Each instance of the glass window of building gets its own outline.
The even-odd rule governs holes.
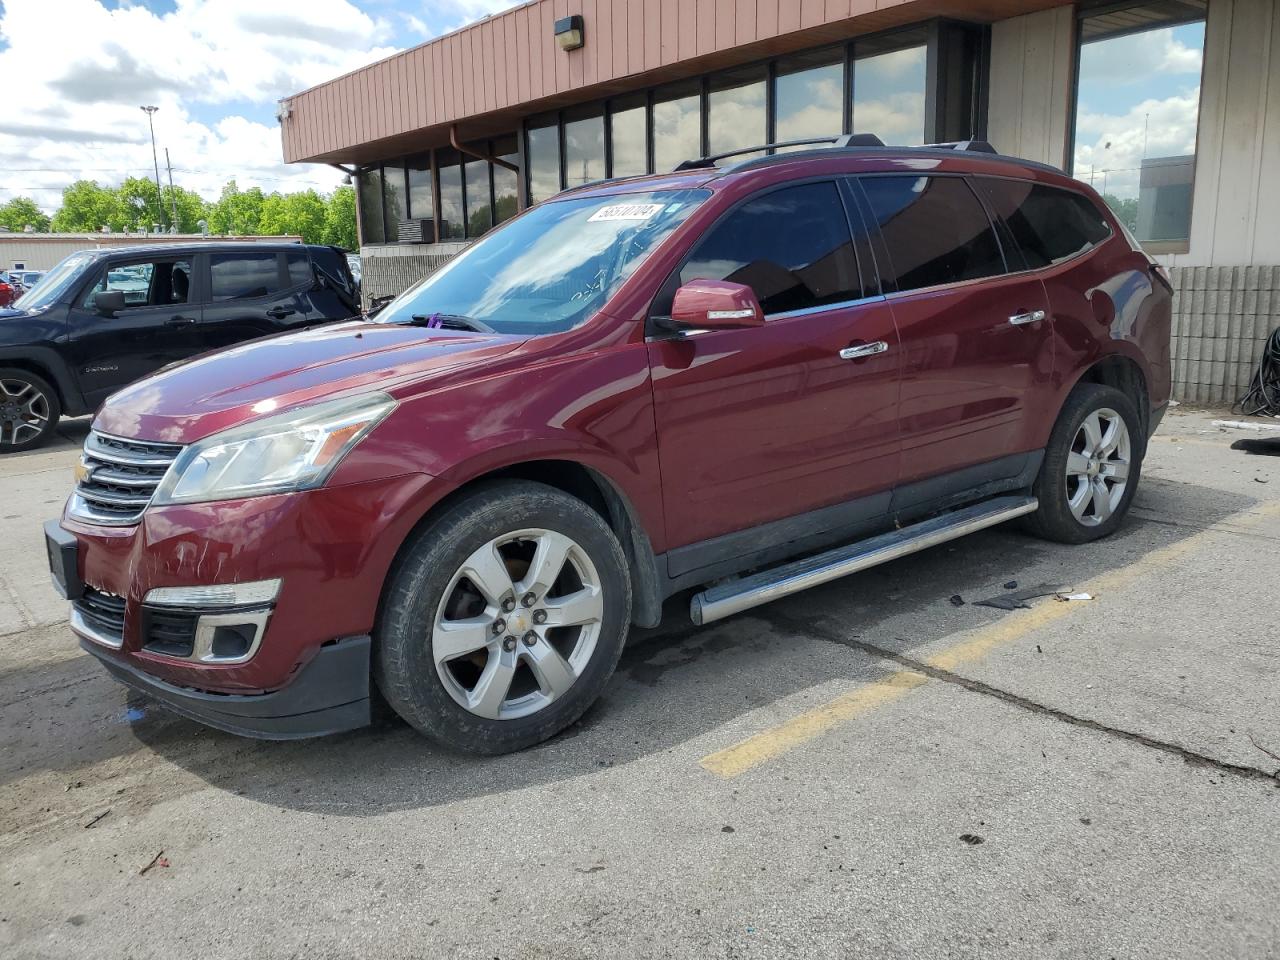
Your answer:
[[[384,212],[382,196],[382,176],[380,168],[362,172],[357,179],[357,188],[361,225],[361,242],[365,244],[379,244],[384,242]]]
[[[518,183],[516,171],[494,163],[492,170],[494,198],[494,223],[500,223],[514,216],[518,211]],[[492,141],[492,154],[513,165],[518,166],[518,159],[516,137],[512,135]]]
[[[410,159],[407,165],[408,193],[408,213],[410,218],[422,220],[434,218],[434,202],[432,186],[430,154]]]
[[[673,86],[657,92],[653,107],[653,143],[655,172],[669,172],[682,161],[701,156],[701,108],[700,85],[695,82]]]
[[[439,181],[440,199],[440,235],[442,240],[464,240],[466,215],[463,204],[462,173],[459,155],[454,149],[436,151]]]
[[[856,46],[853,70],[853,132],[875,134],[889,145],[917,145],[925,142],[926,65],[926,48],[923,44],[884,52],[875,52]]]
[[[383,167],[384,224],[386,243],[398,242],[399,223],[408,218],[407,207],[407,196],[405,167],[388,165]]]
[[[612,158],[612,169],[610,175],[615,177],[641,175],[648,173],[647,124],[646,120],[647,98],[641,95],[615,99],[611,104],[610,127]]]
[[[1186,0],[1178,4],[1150,3],[1081,19],[1075,134],[1072,156],[1074,177],[1090,183],[1141,242],[1184,244],[1189,240],[1205,27],[1203,0]],[[1146,27],[1135,31],[1135,22]]]
[[[526,153],[529,199],[530,204],[544,200],[561,190],[559,129],[557,119],[551,118],[531,124],[527,130],[527,146]]]
[[[464,165],[467,217],[467,237],[472,238],[479,237],[492,227],[493,221],[489,174],[490,164],[485,160],[468,159]],[[484,152],[485,144],[471,146],[479,152]]]
[[[605,178],[605,144],[603,111],[600,105],[566,112],[564,117],[565,187],[573,187]]]
[[[776,142],[838,135],[843,131],[844,115],[844,51],[838,48],[786,58],[778,62],[776,80]]]
[[[732,71],[713,76],[710,81],[708,100],[708,131],[710,155],[767,143],[766,71],[762,66],[748,70]]]

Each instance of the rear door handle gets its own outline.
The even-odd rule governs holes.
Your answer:
[[[278,320],[296,314],[297,310],[281,307],[276,307],[266,311],[267,316]]]
[[[884,340],[850,346],[840,350],[839,355],[841,359],[852,360],[868,357],[885,353],[890,348]]]
[[[1045,319],[1046,315],[1045,311],[1041,309],[1028,311],[1015,314],[1009,317],[1009,323],[1015,325],[1023,325],[1040,321]]]
[[[181,315],[176,315],[165,321],[166,326],[182,326],[195,323],[197,318]]]

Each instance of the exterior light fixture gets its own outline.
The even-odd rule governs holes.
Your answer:
[[[555,20],[554,31],[556,42],[562,50],[568,51],[580,48],[584,45],[584,30],[583,19],[581,15],[574,15]]]

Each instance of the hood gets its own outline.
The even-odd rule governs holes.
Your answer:
[[[481,363],[508,353],[525,341],[525,337],[433,330],[418,327],[356,321],[265,339],[194,359],[135,383],[109,398],[95,419],[94,428],[117,436],[185,444],[273,412],[349,393],[378,390],[394,392],[394,388]]]

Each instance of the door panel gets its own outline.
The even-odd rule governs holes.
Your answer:
[[[888,293],[902,343],[902,385],[900,415],[902,454],[900,481],[904,484],[1035,449],[1028,411],[1049,394],[1053,368],[1052,318],[1042,282],[1033,274],[1008,274],[1002,249],[984,207],[968,183],[959,177],[859,177],[868,218],[878,226],[877,262]]]
[[[88,406],[95,407],[114,391],[169,364],[184,359],[198,350],[194,334],[203,312],[199,303],[190,303],[190,260],[118,261],[109,264],[69,310],[70,357]],[[95,293],[106,290],[124,292],[127,306],[113,317],[103,316],[93,304]]]
[[[898,339],[891,310],[882,299],[857,305],[772,321],[753,329],[716,331],[684,339],[652,342],[650,352],[669,544],[676,548],[872,494],[884,493],[883,513],[897,472]],[[878,340],[890,345],[886,352],[863,359],[842,360],[841,349]]]
[[[203,350],[215,350],[272,334],[310,326],[309,304],[304,294],[305,284],[295,283],[290,275],[286,255],[273,251],[251,251],[214,253],[207,257],[209,300],[205,307],[199,335]]]

